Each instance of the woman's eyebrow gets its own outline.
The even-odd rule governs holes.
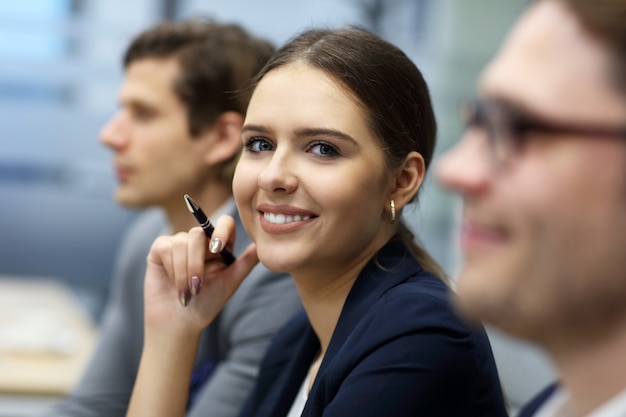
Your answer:
[[[330,136],[342,140],[357,143],[357,141],[351,136],[339,130],[327,128],[302,128],[295,131],[295,137]],[[262,125],[249,124],[242,127],[242,133],[251,132],[270,134],[272,131],[268,128]]]
[[[323,128],[303,128],[295,131],[296,136],[331,136],[341,140],[349,141],[355,143],[357,143],[355,139],[351,136],[345,133],[335,129]]]
[[[242,128],[242,133],[248,132],[250,131],[264,133],[268,134],[270,131],[269,129],[261,125],[244,125]]]

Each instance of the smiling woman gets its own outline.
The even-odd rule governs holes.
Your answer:
[[[340,282],[337,273],[349,265],[359,270],[391,236],[395,227],[387,220],[390,214],[386,211],[395,180],[386,166],[385,156],[376,137],[366,123],[363,110],[322,71],[305,65],[288,65],[269,72],[258,85],[249,106],[243,137],[245,150],[239,162],[233,185],[240,213],[256,243],[260,261],[273,269],[292,272],[303,271],[321,285],[320,275],[331,281]],[[280,224],[270,219],[281,215],[309,217],[299,222]],[[418,187],[421,179],[418,168],[422,160],[414,154],[412,188]],[[269,214],[270,221],[258,214]],[[356,259],[360,260],[354,265],[350,264]],[[249,178],[259,178],[253,183]],[[346,280],[354,279],[353,273]]]
[[[423,415],[466,416],[506,416],[497,373],[487,337],[481,328],[470,326],[457,316],[450,302],[450,291],[438,266],[415,241],[400,217],[404,206],[414,200],[422,184],[433,153],[436,127],[428,90],[419,70],[399,49],[364,30],[354,28],[339,30],[309,30],[280,49],[255,79],[242,134],[244,150],[236,168],[233,189],[241,219],[254,242],[230,267],[222,264],[218,252],[235,239],[231,218],[219,219],[210,243],[200,229],[155,240],[149,256],[146,280],[146,336],[142,362],[128,415],[183,415],[188,389],[179,382],[188,380],[199,335],[259,259],[269,269],[291,273],[306,310],[278,333],[262,364],[259,379],[241,415],[250,417]],[[178,305],[178,292],[188,290],[191,277],[202,280],[203,288],[185,306]]]

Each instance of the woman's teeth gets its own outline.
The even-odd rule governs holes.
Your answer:
[[[269,223],[276,224],[283,224],[302,221],[310,219],[310,216],[303,216],[297,215],[293,216],[289,215],[268,213],[264,212],[264,217]]]

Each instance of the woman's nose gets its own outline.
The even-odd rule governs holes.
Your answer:
[[[273,153],[271,158],[268,163],[261,172],[258,178],[258,183],[260,188],[268,192],[275,192],[290,193],[296,190],[298,183],[297,177],[295,174],[296,163],[293,156],[289,153],[278,150]]]

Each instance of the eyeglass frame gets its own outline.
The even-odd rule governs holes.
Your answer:
[[[619,127],[603,125],[588,125],[551,121],[538,117],[506,100],[500,99],[475,99],[466,102],[462,108],[461,117],[464,123],[464,130],[475,128],[480,129],[486,133],[487,142],[492,154],[493,161],[496,166],[503,166],[517,153],[524,144],[529,133],[542,133],[556,135],[561,134],[582,137],[599,137],[626,140],[626,126]],[[498,126],[494,120],[496,116],[488,116],[489,108],[499,112],[502,120]]]

